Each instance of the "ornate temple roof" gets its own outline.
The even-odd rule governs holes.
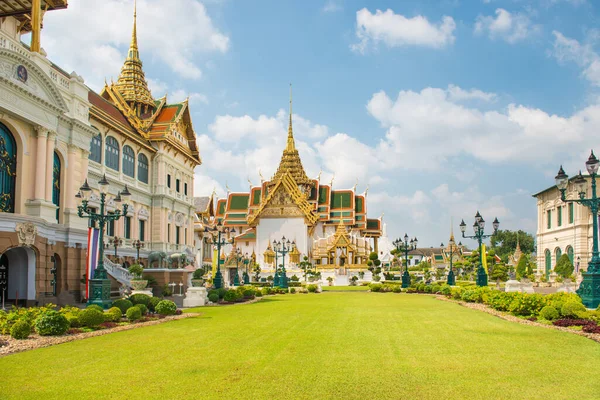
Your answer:
[[[22,34],[32,30],[32,0],[13,0],[11,1],[0,1],[0,18],[11,16],[15,17],[21,24],[20,27]],[[68,4],[68,0],[40,0],[40,6],[43,12],[67,8]]]

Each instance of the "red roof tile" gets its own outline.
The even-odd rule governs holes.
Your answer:
[[[116,123],[120,124],[124,128],[130,131],[135,131],[133,127],[129,123],[127,120],[115,106],[106,100],[96,93],[90,90],[88,93],[88,99],[93,107],[97,108],[105,113],[113,119]]]

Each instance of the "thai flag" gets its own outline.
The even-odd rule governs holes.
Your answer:
[[[89,299],[90,295],[90,289],[89,280],[94,278],[94,272],[96,268],[98,263],[99,253],[99,229],[89,227],[88,232],[88,244],[87,248],[86,269],[86,299]]]

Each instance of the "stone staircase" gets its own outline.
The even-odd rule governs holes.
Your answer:
[[[132,288],[131,283],[131,279],[132,277],[128,270],[124,268],[120,265],[112,262],[107,258],[105,256],[104,261],[104,267],[109,275],[115,279],[119,283],[124,286],[128,288]]]

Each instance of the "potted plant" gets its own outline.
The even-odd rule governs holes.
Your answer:
[[[203,274],[204,270],[200,268],[197,268],[193,273],[192,279],[191,282],[193,287],[202,287],[204,283]]]
[[[134,277],[131,280],[131,285],[134,290],[144,290],[148,284],[148,280],[144,280],[142,276],[144,269],[140,264],[132,264],[128,269],[129,273]]]
[[[327,279],[329,286],[332,286],[333,282],[333,277],[329,276],[331,277],[328,277]]]

